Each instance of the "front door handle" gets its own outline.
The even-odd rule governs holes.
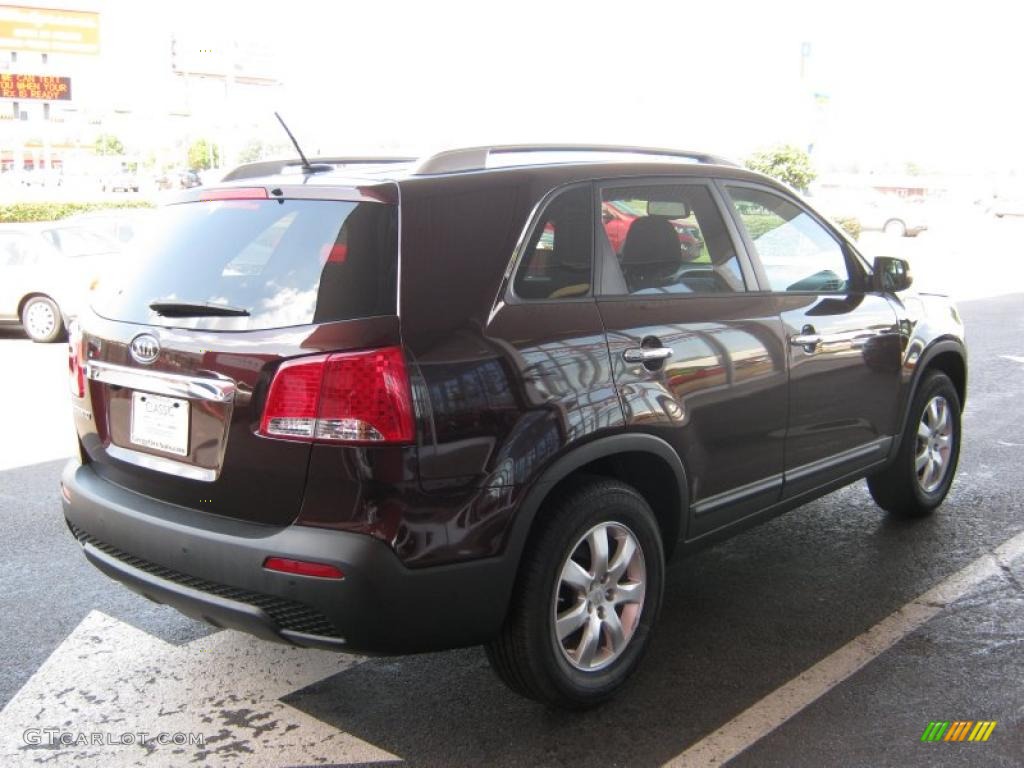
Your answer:
[[[646,363],[663,361],[672,355],[672,349],[664,347],[642,347],[640,348],[632,348],[624,350],[622,354],[624,361],[631,363]]]
[[[814,334],[798,334],[790,337],[790,343],[792,346],[809,347],[814,347],[821,343],[823,339],[820,335]]]
[[[813,353],[823,341],[823,337],[817,333],[813,325],[803,325],[800,333],[790,336],[789,340],[790,346],[801,347],[807,353]]]

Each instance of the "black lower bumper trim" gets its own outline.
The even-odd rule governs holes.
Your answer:
[[[143,595],[215,625],[238,629],[261,637],[302,646],[331,648],[366,654],[396,654],[439,650],[488,642],[497,634],[503,621],[516,572],[516,561],[505,556],[419,569],[406,568],[388,544],[365,534],[297,525],[271,526],[214,515],[178,506],[125,489],[99,476],[90,466],[71,461],[63,473],[65,518],[88,557],[100,570]],[[335,565],[345,576],[339,580],[280,573],[262,567],[268,555]]]
[[[83,546],[87,558],[103,572],[141,594],[160,603],[170,605],[189,616],[223,628],[233,628],[272,640],[285,640],[294,644],[319,647],[344,648],[345,640],[327,618],[317,609],[298,602],[217,583],[184,574],[129,554],[101,541],[69,522],[69,528]]]

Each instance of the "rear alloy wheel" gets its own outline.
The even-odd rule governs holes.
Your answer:
[[[498,639],[487,647],[488,658],[498,675],[516,692],[555,707],[581,709],[598,705],[614,695],[634,671],[644,653],[659,609],[663,587],[664,559],[659,527],[646,501],[630,485],[594,477],[581,482],[544,510],[524,557],[508,617]]]
[[[934,371],[924,375],[915,395],[896,459],[884,470],[868,478],[869,490],[878,505],[895,516],[920,517],[930,513],[941,504],[948,492],[954,477],[959,455],[961,429],[959,396],[951,381],[944,373]]]
[[[585,671],[599,670],[611,664],[620,657],[634,635],[642,611],[647,574],[643,556],[635,535],[626,527],[618,523],[600,523],[582,536],[562,565],[559,581],[553,602],[553,632],[564,657],[574,668]]]
[[[27,301],[22,308],[21,319],[22,325],[27,335],[35,342],[47,343],[57,341],[62,337],[64,330],[63,320],[57,304],[47,296],[34,296]]]

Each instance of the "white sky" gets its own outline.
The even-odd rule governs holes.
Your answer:
[[[821,157],[844,161],[910,161],[950,169],[1024,167],[1024,13],[1014,2],[789,2],[782,0],[751,2],[487,2],[257,2],[80,0],[68,6],[100,10],[104,52],[122,84],[144,74],[124,65],[126,53],[145,54],[168,29],[201,30],[272,42],[285,86],[277,104],[302,142],[325,153],[379,147],[417,151],[447,145],[555,141],[651,144],[704,149],[739,156],[776,141],[815,142]],[[804,81],[800,78],[801,43],[812,44]],[[267,136],[277,141],[279,130],[269,114],[264,125]],[[827,93],[828,105],[819,111],[808,93]]]

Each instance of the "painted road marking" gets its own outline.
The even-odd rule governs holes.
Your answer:
[[[757,702],[739,715],[665,764],[672,768],[692,768],[721,765],[739,754],[773,731],[905,637],[985,580],[1002,575],[1012,562],[1024,554],[1024,532],[1006,541],[991,553],[987,553],[901,608],[844,646]]]
[[[100,612],[92,611],[51,655],[0,713],[0,766],[36,764],[109,768],[122,765],[272,766],[397,761],[396,757],[277,700],[292,692],[361,663],[359,658],[327,651],[306,650],[270,643],[233,631],[221,631],[178,647]],[[137,744],[90,744],[91,734],[139,734],[203,733],[205,745]],[[55,747],[38,744],[38,728],[85,735],[85,744]],[[26,744],[26,731],[34,729],[36,745]]]
[[[1024,364],[1024,356],[1004,355],[1000,355],[1001,358],[1009,360],[1017,363]]]

